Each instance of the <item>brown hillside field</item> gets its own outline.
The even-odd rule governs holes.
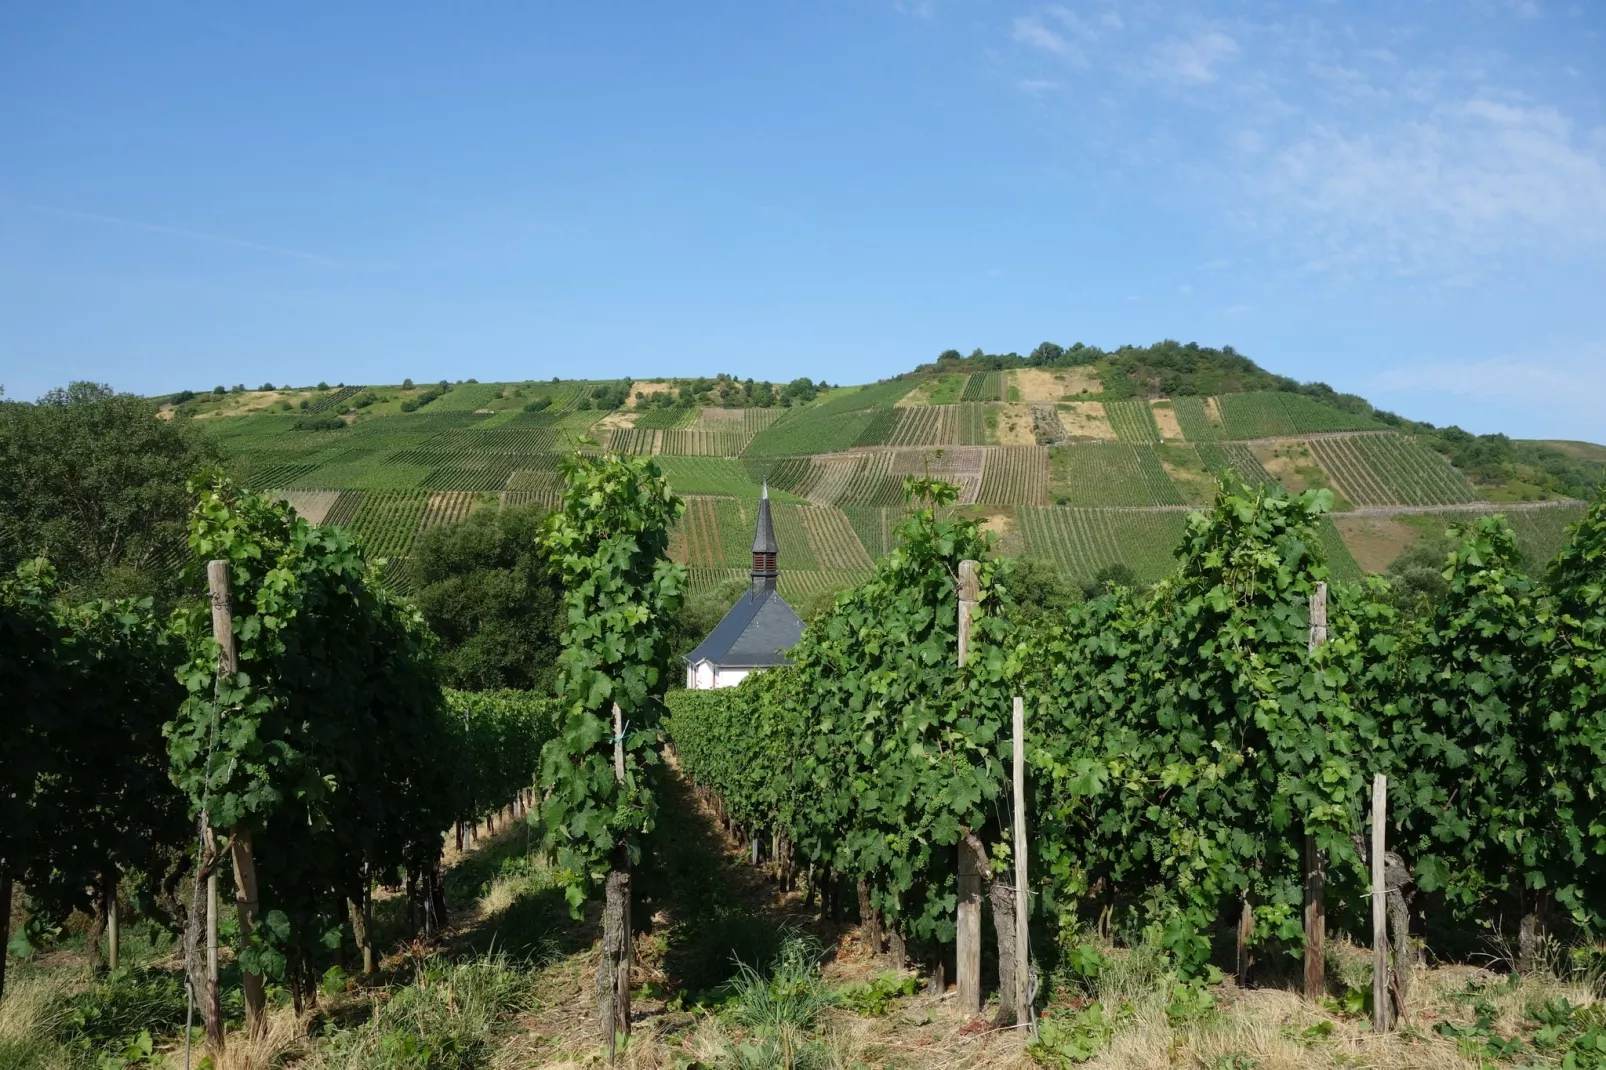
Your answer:
[[[1406,549],[1418,540],[1423,534],[1421,529],[1392,516],[1334,516],[1332,520],[1353,557],[1364,571],[1382,572]]]
[[[1025,404],[1005,404],[999,408],[996,432],[997,443],[1001,445],[1032,445],[1036,443],[1033,421],[1029,405]]]
[[[634,428],[638,414],[632,411],[613,411],[602,417],[595,426],[598,430]]]
[[[1073,400],[1080,394],[1101,392],[1103,388],[1095,373],[1086,368],[1054,369],[1024,368],[1007,372],[1010,384],[1018,391],[1020,401],[1027,404]]]
[[[637,393],[649,396],[671,390],[673,385],[666,381],[633,381],[629,389],[629,394],[625,405],[629,408],[634,408],[638,406]]]
[[[1109,423],[1103,402],[1071,402],[1058,405],[1060,421],[1070,439],[1087,439],[1111,442],[1117,438]]]
[[[1150,406],[1163,439],[1182,441],[1184,437],[1175,413],[1170,401],[1166,399],[1158,399],[1151,401]]]

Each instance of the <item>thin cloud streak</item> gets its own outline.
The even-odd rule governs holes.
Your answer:
[[[33,212],[81,222],[93,223],[226,245],[255,252],[291,258],[330,267],[338,266],[335,261],[315,253],[257,242],[228,235],[194,230],[121,217],[33,203],[24,203],[23,207]]]

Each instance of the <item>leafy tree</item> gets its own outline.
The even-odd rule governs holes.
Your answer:
[[[538,545],[545,507],[534,505],[506,509],[480,508],[459,522],[435,526],[420,535],[411,558],[419,584],[414,600],[440,642],[436,654],[446,685],[467,690],[514,689],[551,693],[556,677],[564,624],[563,589]]]
[[[1083,590],[1068,580],[1064,573],[1051,562],[1033,558],[1017,560],[1002,582],[1008,595],[1009,615],[1016,623],[1031,627],[1043,626],[1062,617],[1069,607],[1084,600]]]
[[[181,592],[177,566],[185,557],[186,480],[219,459],[217,448],[193,422],[155,420],[155,403],[96,384],[77,382],[47,394],[36,404],[0,402],[0,571],[11,572],[22,562],[42,553],[51,559],[66,593],[72,597],[152,595],[165,602]]]
[[[401,385],[403,389],[413,389],[414,385],[412,380],[405,377]]]

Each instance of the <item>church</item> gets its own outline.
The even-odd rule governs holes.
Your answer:
[[[800,639],[804,623],[777,591],[778,553],[766,483],[759,500],[749,588],[696,649],[685,656],[687,689],[712,689],[734,686],[750,673],[791,663],[784,654]]]

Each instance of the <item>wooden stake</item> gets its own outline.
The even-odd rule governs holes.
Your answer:
[[[1317,847],[1315,837],[1307,832],[1304,847],[1305,878],[1304,883],[1304,917],[1305,933],[1304,992],[1307,999],[1318,999],[1325,995],[1325,869],[1323,853]]]
[[[202,813],[202,821],[208,854],[214,861],[207,879],[206,933],[207,969],[203,1008],[209,1042],[221,1050],[224,1041],[219,974],[219,884],[216,870],[218,850],[207,813]],[[208,561],[207,571],[214,640],[219,647],[218,672],[219,677],[231,677],[237,670],[237,653],[232,630],[232,613],[229,563],[223,560]]]
[[[1022,697],[1016,696],[1013,701],[1013,777],[1015,881],[1015,985],[1014,998],[1017,1028],[1023,1030],[1029,1029],[1031,1020],[1031,993],[1029,985],[1028,892],[1028,849],[1025,795],[1024,709]]]
[[[981,895],[982,875],[987,867],[985,848],[972,830],[962,827],[959,846],[956,945],[956,979],[960,1009],[968,1013],[978,1013],[982,1005],[981,976]],[[973,614],[978,604],[979,586],[976,560],[963,560],[959,566],[958,614],[958,664],[962,668],[968,659]]]
[[[958,663],[961,668],[965,665],[969,654],[972,618],[978,603],[979,593],[979,583],[977,575],[977,561],[965,560],[959,564],[958,621]]]
[[[978,1014],[982,1006],[981,967],[981,894],[982,876],[987,868],[986,852],[979,838],[966,829],[959,845],[957,922],[956,939],[956,980],[960,1008],[967,1013]]]
[[[1314,835],[1307,832],[1304,845],[1304,929],[1305,943],[1304,966],[1304,991],[1307,999],[1318,999],[1325,995],[1325,864],[1322,852],[1318,849]],[[1328,641],[1327,611],[1328,588],[1326,582],[1319,582],[1310,598],[1308,651],[1312,654]]]
[[[1385,775],[1379,773],[1374,776],[1372,799],[1372,831],[1371,854],[1372,885],[1373,969],[1373,1028],[1376,1033],[1386,1032],[1390,1026],[1388,939],[1386,922],[1387,892],[1385,880],[1385,823],[1387,792]]]
[[[106,908],[107,914],[108,968],[114,972],[119,968],[120,956],[120,922],[118,908],[118,877],[114,868],[108,883]]]
[[[614,1064],[617,1054],[617,1037],[630,1035],[630,971],[633,954],[631,931],[631,877],[628,853],[622,843],[615,846],[612,870],[607,878],[602,961],[598,974],[598,995],[603,1004],[601,1011],[602,1026],[606,1030],[610,1065]],[[618,703],[612,705],[614,737],[614,769],[617,783],[622,792],[626,778],[623,715]]]

